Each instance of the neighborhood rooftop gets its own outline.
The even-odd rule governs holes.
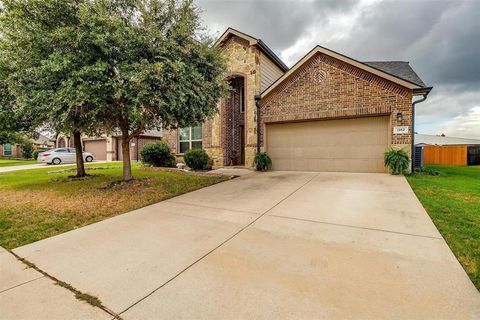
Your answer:
[[[437,135],[415,134],[415,144],[434,145],[480,145],[480,139],[474,139],[454,137],[450,137]]]

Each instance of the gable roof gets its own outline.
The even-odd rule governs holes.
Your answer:
[[[408,77],[404,75],[406,79],[402,78],[399,71],[392,67],[387,70],[387,67],[381,63],[377,64],[377,66],[373,66],[346,56],[321,46],[317,45],[294,65],[290,70],[283,75],[269,87],[261,93],[261,97],[268,95],[276,87],[291,75],[299,68],[313,57],[316,53],[321,53],[354,66],[395,83],[412,90],[423,88],[425,87],[425,85],[407,63],[409,69],[415,74],[418,79],[416,84],[411,78],[412,74],[406,71],[406,68],[401,69],[405,74],[408,73]],[[380,64],[382,65],[383,69],[379,68]],[[393,73],[395,70],[397,74]]]
[[[256,38],[244,33],[230,27],[217,39],[214,45],[216,46],[219,45],[227,39],[230,35],[234,35],[244,39],[248,41],[250,45],[258,45],[261,50],[281,69],[285,72],[289,70],[288,66],[286,66],[284,62],[260,39]]]
[[[364,63],[370,66],[388,73],[396,76],[400,78],[416,84],[422,87],[426,87],[425,83],[421,79],[417,74],[411,67],[408,62],[404,61],[369,61]]]
[[[463,138],[453,137],[441,136],[433,135],[419,134],[415,133],[414,140],[415,145],[480,145],[480,139]]]

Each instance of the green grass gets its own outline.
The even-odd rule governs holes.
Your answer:
[[[136,180],[131,183],[111,186],[111,182],[121,180],[122,169],[120,163],[87,164],[87,172],[90,176],[83,180],[78,180],[67,178],[75,172],[60,172],[70,167],[58,167],[50,166],[46,168],[0,173],[0,246],[10,249],[52,236],[148,205],[225,180],[225,177],[157,169],[141,168],[137,165],[133,164],[133,173]],[[96,170],[88,169],[93,167],[103,169]]]
[[[427,167],[440,172],[439,176],[419,174],[406,177],[415,192],[432,219],[476,287],[480,290],[480,166],[445,166],[433,165]]]
[[[0,167],[16,166],[23,165],[33,164],[37,163],[37,161],[32,159],[27,160],[23,159],[10,159],[0,158]]]

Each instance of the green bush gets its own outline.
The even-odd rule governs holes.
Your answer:
[[[408,167],[410,163],[410,159],[407,153],[402,149],[393,149],[393,148],[388,151],[384,153],[384,162],[385,166],[389,168],[392,174],[396,175],[403,174]]]
[[[269,155],[265,152],[259,152],[258,154],[257,152],[254,158],[254,164],[256,168],[256,170],[261,171],[265,171],[269,170],[272,166],[272,161]]]
[[[162,141],[153,143],[147,144],[143,146],[140,152],[142,162],[149,165],[157,167],[173,167],[175,164],[175,158],[166,142]]]
[[[187,166],[194,170],[203,170],[208,168],[209,160],[208,154],[202,149],[195,148],[187,151],[184,155],[184,159]]]
[[[414,172],[418,174],[422,174],[436,176],[440,175],[440,172],[431,168],[425,167],[417,167]]]
[[[22,156],[25,159],[32,159],[34,150],[33,148],[33,144],[29,141],[25,141],[23,142],[22,142],[20,146],[21,146]]]
[[[38,159],[38,155],[43,152],[47,150],[41,149],[35,149],[33,152],[33,159],[36,159],[34,160]]]

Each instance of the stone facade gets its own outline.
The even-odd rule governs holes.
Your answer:
[[[250,45],[248,41],[236,36],[231,36],[222,46],[227,62],[228,70],[227,79],[238,77],[243,77],[244,81],[244,94],[245,110],[243,123],[245,135],[245,153],[244,157],[246,166],[252,166],[257,144],[257,134],[255,96],[260,94],[260,49],[254,45]],[[202,129],[202,145],[212,159],[214,166],[223,166],[229,163],[228,154],[226,146],[231,143],[226,137],[229,133],[226,118],[226,111],[229,98],[223,98],[219,103],[219,113],[211,119],[204,123]],[[168,130],[163,131],[163,139],[167,142],[174,152],[178,154],[178,130]]]
[[[390,145],[403,148],[407,146],[406,151],[410,152],[412,122],[411,113],[412,90],[403,87],[353,66],[318,52],[298,70],[260,101],[262,126],[264,129],[266,123],[360,117],[380,115],[390,115]],[[392,128],[395,126],[409,126],[409,134],[394,134]],[[398,122],[396,113],[402,113],[403,119]],[[263,147],[263,136],[261,136],[261,146]]]

